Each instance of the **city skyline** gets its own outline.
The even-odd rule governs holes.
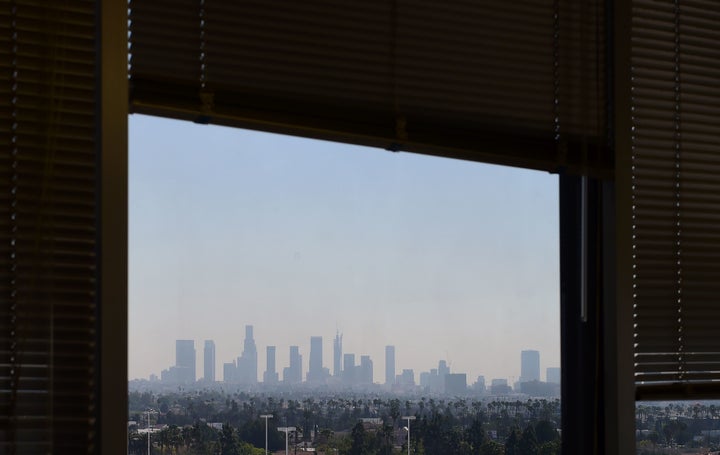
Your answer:
[[[236,361],[244,350],[243,325],[255,325],[259,376],[265,369],[265,346],[275,344],[278,376],[289,361],[289,346],[296,345],[304,358],[303,379],[307,373],[311,335],[323,335],[324,367],[335,369],[327,354],[333,351],[332,339],[338,330],[344,334],[341,350],[373,358],[376,381],[384,372],[384,346],[396,346],[397,374],[410,367],[418,373],[435,367],[436,359],[446,359],[454,370],[465,371],[472,380],[475,376],[519,378],[517,352],[530,346],[541,351],[548,366],[560,365],[557,177],[545,173],[298,138],[136,116],[130,116],[129,247],[129,378],[147,377],[174,355],[172,344],[160,341],[178,339],[215,340],[217,364]],[[219,365],[215,376],[223,377]]]
[[[253,360],[244,358],[244,354],[231,362],[216,361],[215,354],[215,344],[213,340],[206,340],[203,357],[197,358],[193,340],[175,340],[175,365],[168,365],[167,369],[160,371],[163,380],[196,382],[195,380],[207,382],[209,364],[207,356],[211,356],[211,362],[214,366],[211,381],[224,382],[250,385],[258,383],[270,384],[291,383],[325,384],[334,382],[332,378],[340,378],[348,385],[376,384],[390,386],[402,381],[402,374],[395,375],[395,371],[412,371],[416,385],[425,385],[433,379],[427,376],[423,380],[423,375],[433,375],[443,377],[450,374],[468,375],[465,371],[453,370],[444,358],[436,360],[437,368],[429,368],[425,370],[417,370],[399,365],[395,355],[395,345],[385,345],[384,356],[381,360],[384,364],[383,372],[375,370],[372,355],[343,352],[343,364],[337,376],[328,366],[335,364],[335,348],[331,359],[323,356],[323,336],[310,336],[310,351],[307,366],[302,363],[302,353],[298,345],[289,346],[289,361],[287,366],[280,365],[284,371],[282,378],[277,372],[276,351],[278,346],[272,345],[266,346],[265,370],[260,367],[258,359],[254,359],[255,365],[245,365],[245,373],[238,366]],[[509,380],[509,383],[537,381],[559,383],[560,366],[545,366],[546,373],[544,379],[540,374],[541,356],[538,350],[521,350],[520,355],[521,377],[501,376],[488,378],[492,380],[501,379]],[[178,374],[174,371],[196,364],[203,365],[203,377],[186,372]],[[245,345],[256,345],[253,335],[254,329],[253,325],[246,325]],[[468,385],[474,383],[479,376],[484,382],[487,375],[480,374],[474,377],[468,376]],[[342,334],[338,332],[333,340],[333,347],[337,346],[336,341],[342,338]],[[248,371],[257,371],[258,376],[254,380]],[[222,368],[222,375],[218,376],[215,371]],[[158,377],[156,373],[151,373],[150,377]],[[390,380],[389,371],[393,374]]]

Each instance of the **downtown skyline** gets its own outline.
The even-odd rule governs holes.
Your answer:
[[[210,373],[210,382],[224,382],[244,384],[321,384],[332,383],[350,385],[375,384],[394,385],[402,382],[404,373],[411,371],[415,385],[420,385],[422,375],[433,374],[443,376],[450,373],[457,373],[467,375],[468,386],[472,384],[480,377],[489,386],[492,380],[507,380],[511,387],[514,382],[536,381],[559,382],[559,365],[551,365],[541,368],[541,353],[535,350],[520,351],[519,364],[522,376],[489,376],[481,373],[471,377],[466,371],[454,370],[444,358],[435,360],[434,366],[421,370],[407,367],[397,360],[395,345],[385,345],[383,358],[376,358],[367,354],[343,351],[342,344],[336,342],[343,339],[343,334],[338,331],[333,339],[326,341],[324,337],[316,335],[310,336],[309,350],[304,353],[298,344],[285,347],[289,353],[287,365],[277,363],[278,345],[268,345],[261,349],[257,349],[254,337],[254,326],[248,324],[245,328],[244,350],[232,359],[217,359],[214,340],[204,339],[204,350],[194,349],[190,352],[196,340],[182,339],[175,340],[175,364],[162,366],[163,371],[151,373],[150,377],[163,377],[168,381],[186,382],[205,381]],[[347,367],[349,361],[358,371],[351,373],[357,375],[354,379],[348,378]],[[342,359],[340,369],[334,368],[337,355]],[[261,367],[260,359],[266,354],[266,361]],[[332,343],[331,351],[325,350],[325,345]],[[546,372],[549,376],[541,375],[541,370]],[[194,371],[188,372],[190,366]]]

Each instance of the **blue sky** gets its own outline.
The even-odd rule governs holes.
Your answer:
[[[397,369],[414,368],[416,374],[437,367],[438,359],[448,359],[454,372],[466,372],[471,383],[479,374],[489,378],[518,378],[521,349],[540,350],[542,378],[546,367],[559,365],[558,202],[556,176],[545,173],[220,127],[136,115],[130,116],[130,197],[129,378],[146,377],[174,364],[174,339],[196,339],[198,378],[201,374],[203,339],[216,340],[217,376],[221,379],[221,364],[241,355],[245,324],[254,324],[261,376],[265,368],[265,346],[277,345],[277,370],[287,365],[289,345],[299,345],[307,371],[310,335],[324,336],[324,366],[332,368],[332,339],[337,328],[344,333],[344,351],[373,357],[375,381],[384,381],[384,345],[395,344]]]

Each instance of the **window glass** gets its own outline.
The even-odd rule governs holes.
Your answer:
[[[544,446],[547,453],[558,453],[560,357],[557,177],[540,172],[219,127],[135,115],[130,117],[129,336],[130,452],[147,453],[148,432],[153,450],[171,442],[209,453],[236,442],[262,448],[266,418],[270,429],[271,448],[283,448],[286,428],[290,444],[349,453],[351,446],[365,440],[376,454],[406,448],[409,431],[412,451],[431,453],[475,453],[515,444]]]

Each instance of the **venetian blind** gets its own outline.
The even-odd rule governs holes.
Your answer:
[[[605,146],[605,57],[604,0],[489,0],[480,2],[469,0],[305,0],[130,0],[130,79],[131,111],[210,123],[244,127],[450,157],[554,171],[610,173],[614,163]]]
[[[720,337],[717,332],[720,313],[720,50],[720,5],[710,0],[680,0],[661,2],[646,0],[634,0],[632,33],[633,147],[632,153],[633,239],[635,343],[635,375],[638,399],[655,398],[692,397],[720,392]]]
[[[92,1],[0,0],[0,176],[0,376],[0,452],[9,454],[66,453],[87,453],[94,450],[96,442],[96,238],[96,140],[95,116],[96,76],[95,60],[96,4]]]

